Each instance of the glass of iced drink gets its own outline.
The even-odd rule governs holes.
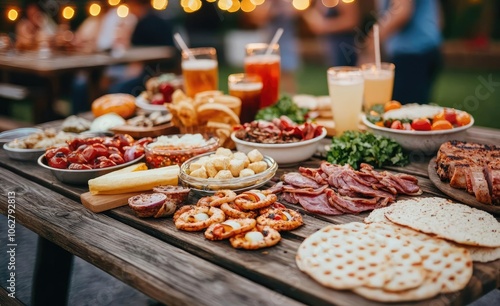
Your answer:
[[[215,48],[207,47],[205,48],[193,48],[189,49],[189,53],[184,51],[182,53],[182,62],[181,64],[184,82],[184,88],[188,97],[194,97],[196,93],[218,89],[218,65],[217,56]]]
[[[263,89],[263,84],[260,76],[256,74],[236,73],[238,74],[232,74],[228,76],[228,87],[230,95],[240,98],[241,102],[240,122],[244,123],[253,121],[260,106],[262,89]]]
[[[333,117],[335,124],[336,135],[339,136],[345,131],[350,130],[359,130],[359,120],[362,109],[364,84],[364,78],[361,69],[356,67],[345,67],[332,67],[327,70],[327,77],[332,109]]]
[[[364,109],[367,111],[376,104],[383,104],[392,100],[395,64],[389,63],[381,63],[380,68],[377,68],[376,64],[371,63],[362,65],[361,67],[365,81],[364,96]]]
[[[268,53],[268,44],[262,43],[252,43],[246,45],[246,56],[244,60],[244,67],[245,73],[252,74],[256,74],[260,76],[262,80],[263,86],[262,90],[260,108],[263,108],[273,104],[279,99],[280,75],[280,64],[281,60],[279,50],[279,45],[275,44]]]

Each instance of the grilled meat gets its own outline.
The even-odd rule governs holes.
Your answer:
[[[450,182],[450,186],[455,188],[464,189],[475,196],[478,201],[487,204],[500,204],[500,147],[492,145],[488,145],[458,141],[451,141],[446,143],[442,144],[437,154],[436,165],[436,170],[438,175],[442,181]]]

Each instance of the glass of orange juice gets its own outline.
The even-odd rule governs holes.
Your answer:
[[[232,74],[228,76],[228,87],[230,95],[240,98],[241,102],[240,122],[245,123],[253,121],[260,106],[263,84],[260,76],[256,74],[236,73],[238,74]]]
[[[389,63],[383,63],[380,64],[380,68],[377,68],[376,64],[372,63],[361,65],[361,67],[365,81],[364,96],[364,108],[367,112],[374,104],[383,104],[392,100],[395,64]]]
[[[271,47],[270,52],[268,50],[268,44],[262,43],[252,43],[246,45],[246,56],[244,60],[244,67],[245,73],[252,74],[256,74],[261,77],[263,86],[262,90],[260,108],[266,107],[273,104],[278,100],[280,83],[280,64],[281,60],[279,50],[279,45],[277,44]]]
[[[196,93],[218,89],[218,65],[217,56],[215,48],[207,47],[203,48],[192,48],[188,50],[190,52],[182,51],[182,60],[181,64],[184,83],[184,88],[188,97],[194,97]]]
[[[357,67],[339,66],[341,67],[332,67],[327,70],[327,77],[332,110],[335,127],[336,135],[339,136],[345,131],[350,130],[359,130],[359,120],[362,110],[364,83],[365,81],[361,69]]]

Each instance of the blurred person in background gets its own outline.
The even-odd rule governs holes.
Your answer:
[[[72,41],[73,49],[79,52],[87,53],[102,52],[112,52],[112,50],[121,50],[130,45],[131,34],[137,22],[137,17],[130,13],[127,17],[119,17],[117,13],[117,9],[103,3],[103,11],[97,16],[90,16],[85,19],[75,32],[74,37]],[[91,93],[95,96],[100,94],[101,91],[106,91],[113,82],[123,81],[126,76],[126,65],[116,65],[108,67],[101,75],[92,74],[88,71],[80,71],[72,82],[71,97],[72,113],[75,114],[90,110],[89,82],[94,82],[98,83],[99,93]]]
[[[157,11],[152,8],[150,0],[129,0],[127,3],[129,7],[130,13],[137,17],[137,23],[131,32],[130,39],[126,38],[118,42],[122,44],[125,49],[134,46],[174,46],[173,37],[173,26],[170,20],[161,17]],[[146,65],[137,61],[137,63],[128,64],[123,79],[111,85],[108,91],[110,93],[126,93],[138,96],[141,92],[145,90],[145,83],[147,79],[160,73],[157,67]]]
[[[266,0],[263,4],[258,6],[251,12],[247,13],[247,20],[256,27],[265,31],[267,39],[266,42],[270,42],[278,29],[282,27],[284,31],[278,43],[280,47],[281,67],[281,78],[282,90],[287,93],[292,94],[296,92],[296,82],[295,75],[301,64],[297,35],[296,26],[299,14],[297,10],[293,7],[289,1],[283,0]]]
[[[438,0],[407,0],[403,1],[391,0],[381,0],[377,3],[380,10],[378,21],[381,44],[385,53],[385,61],[395,63],[395,70],[393,99],[397,100],[404,104],[411,103],[429,103],[432,86],[441,65],[441,57],[440,46],[442,41],[441,28],[441,13]],[[374,62],[373,29],[367,36],[363,57],[363,62]]]
[[[308,27],[313,34],[320,35],[324,37],[327,48],[327,64],[330,66],[357,66],[357,52],[358,46],[355,45],[355,28],[360,25],[361,18],[361,14],[358,2],[346,3],[339,1],[337,5],[331,8],[326,7],[322,1],[316,0],[314,4],[305,12],[303,13],[302,17]]]
[[[15,45],[18,50],[34,50],[38,49],[40,44],[44,43],[49,47],[51,42],[57,31],[57,25],[51,18],[51,17],[44,13],[38,1],[31,1],[33,2],[28,2],[23,10],[24,15],[16,25],[15,31],[16,33],[16,41]]]

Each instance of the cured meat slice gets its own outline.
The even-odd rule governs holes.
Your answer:
[[[395,200],[395,198],[394,194],[388,192],[383,190],[377,190],[366,186],[359,183],[355,180],[352,177],[349,173],[345,172],[341,173],[343,179],[349,186],[351,190],[356,192],[365,196],[378,197],[386,197]]]
[[[317,195],[323,193],[323,192],[327,187],[328,189],[328,185],[324,185],[319,187],[320,188],[313,189],[315,188],[297,188],[293,186],[289,185],[286,185],[282,187],[284,192],[301,194],[312,195]]]
[[[300,173],[304,176],[314,180],[315,181],[319,184],[327,184],[328,175],[327,175],[319,168],[316,169],[314,168],[299,167],[299,173]]]
[[[281,179],[286,183],[294,186],[300,188],[320,188],[318,187],[322,186],[312,179],[304,176],[301,174],[297,172],[291,172],[283,175]]]
[[[376,205],[365,204],[360,201],[356,202],[353,198],[345,197],[340,196],[337,194],[332,190],[328,190],[327,194],[329,199],[330,203],[334,203],[340,207],[341,207],[353,213],[358,213],[369,210],[372,210],[376,208]]]
[[[331,206],[330,207],[326,192],[315,196],[303,195],[295,194],[295,196],[302,207],[308,211],[313,213],[317,213],[327,215],[340,215],[344,213]]]

